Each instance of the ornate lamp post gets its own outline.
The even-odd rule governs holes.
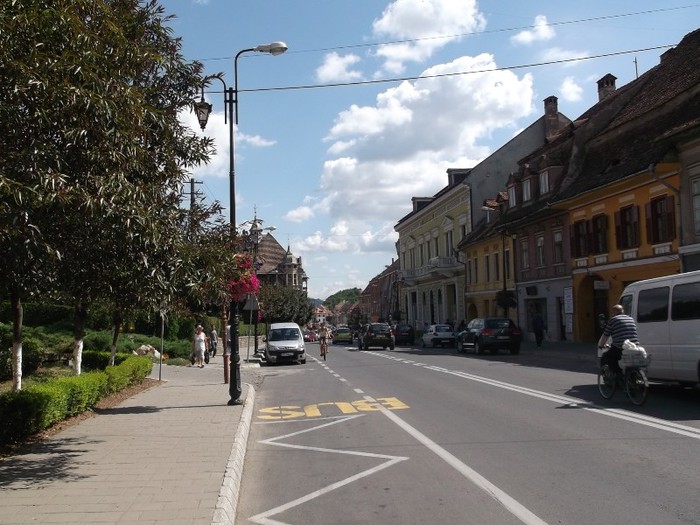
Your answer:
[[[234,88],[227,87],[223,79],[219,76],[209,77],[219,79],[224,87],[224,105],[228,114],[225,118],[229,125],[229,176],[230,224],[232,241],[236,239],[235,173],[234,134],[234,123],[238,125],[238,92],[237,79],[238,59],[242,54],[252,52],[268,53],[274,55],[278,55],[287,51],[288,47],[284,42],[273,42],[267,44],[239,51],[234,57]],[[230,308],[231,342],[230,346],[233,357],[230,361],[229,405],[240,404],[241,389],[239,344],[238,333],[239,316],[238,311],[238,302],[232,300]],[[204,100],[203,89],[200,101],[194,104],[195,109],[201,128],[205,129],[212,106]],[[224,368],[227,369],[229,354],[224,350]]]

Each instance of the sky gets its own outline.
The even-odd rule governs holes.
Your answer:
[[[447,185],[447,168],[471,168],[543,115],[545,97],[558,96],[559,111],[573,120],[597,102],[597,81],[608,72],[616,76],[618,89],[659,63],[660,55],[700,25],[700,3],[679,0],[589,0],[582,2],[507,0],[267,0],[261,3],[238,0],[161,0],[174,35],[181,38],[184,59],[202,61],[205,75],[222,73],[227,87],[234,87],[234,57],[238,52],[281,40],[290,49],[279,56],[245,51],[237,60],[238,124],[235,128],[235,215],[237,225],[258,217],[283,247],[302,257],[310,297],[323,299],[343,289],[362,288],[397,257],[395,224],[411,211],[411,197],[431,196]],[[180,118],[198,132],[214,138],[217,150],[210,162],[191,171],[202,200],[221,202],[229,219],[229,127],[224,121],[223,83],[214,80],[205,90],[205,99],[214,106],[206,130],[202,132],[193,113],[183,113]]]

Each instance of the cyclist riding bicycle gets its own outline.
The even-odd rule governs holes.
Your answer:
[[[603,349],[608,342],[610,343],[610,349],[601,356],[601,367],[607,364],[611,370],[617,374],[623,373],[618,361],[622,358],[622,346],[625,340],[629,340],[635,343],[639,343],[636,323],[633,318],[625,314],[622,306],[618,304],[612,307],[613,316],[609,319],[599,340],[598,345],[598,349]]]
[[[321,350],[321,356],[323,353],[328,351],[328,345],[329,331],[325,323],[322,323],[318,333],[319,337],[320,344]]]

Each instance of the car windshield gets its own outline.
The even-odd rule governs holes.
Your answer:
[[[298,337],[298,332],[292,328],[287,329],[272,329],[270,336],[270,341],[283,341],[296,340]]]
[[[335,332],[339,334],[344,333],[350,333],[350,330],[347,328],[340,328]]]
[[[490,319],[486,321],[485,326],[492,329],[498,329],[509,328],[511,322],[507,319]]]
[[[435,331],[438,332],[449,332],[451,331],[451,327],[448,325],[436,325],[435,327]]]
[[[387,325],[373,325],[370,330],[374,333],[385,333],[389,331],[389,326]]]

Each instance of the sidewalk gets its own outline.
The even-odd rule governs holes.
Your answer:
[[[228,385],[223,384],[223,358],[218,354],[204,369],[163,365],[160,384],[131,398],[118,407],[103,411],[98,415],[66,429],[23,453],[0,461],[0,525],[37,523],[173,525],[186,524],[231,524],[234,519],[255,393],[248,381],[253,372],[243,353],[241,364],[244,406],[228,406]],[[155,364],[151,377],[158,379],[159,365]]]

